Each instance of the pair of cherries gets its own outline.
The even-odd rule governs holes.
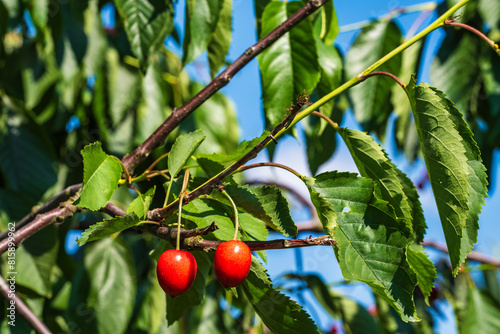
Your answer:
[[[195,278],[197,269],[197,264],[193,255],[185,251],[172,249],[166,251],[160,256],[157,266],[157,275],[159,283],[166,294],[173,298],[181,295],[187,291],[191,286]],[[245,279],[249,272],[251,264],[251,253],[249,247],[241,241],[237,240],[230,240],[220,244],[215,252],[214,265],[215,274],[221,285],[227,288],[235,287],[241,284]]]

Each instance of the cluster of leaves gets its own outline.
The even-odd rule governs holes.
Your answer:
[[[190,80],[183,67],[206,52],[212,78],[224,66],[231,39],[231,0],[186,1],[183,45],[173,24],[174,6],[172,1],[116,0],[113,5],[98,0],[58,3],[0,0],[0,220],[4,229],[7,221],[17,221],[36,204],[45,201],[66,186],[83,181],[80,197],[74,204],[86,210],[58,227],[51,225],[26,241],[17,251],[17,289],[32,310],[54,331],[161,333],[186,331],[178,320],[184,319],[189,332],[246,332],[266,327],[277,333],[313,333],[319,330],[302,307],[274,288],[260,260],[266,261],[266,251],[257,252],[261,260],[254,257],[250,274],[244,284],[231,292],[219,287],[211,269],[213,254],[194,251],[199,271],[192,288],[179,298],[165,297],[154,276],[155,260],[171,244],[151,236],[120,232],[149,222],[148,210],[169,204],[179,196],[179,174],[190,168],[189,192],[249,153],[268,133],[238,145],[237,124],[232,105],[221,93],[213,96],[175,130],[163,145],[128,177],[119,159],[143,142],[172,111],[189,100],[203,86]],[[419,71],[423,41],[388,61],[381,69],[398,75],[408,83],[404,91],[386,78],[374,77],[349,90],[347,95],[321,106],[320,111],[338,122],[349,105],[364,131],[327,126],[317,119],[306,119],[304,127],[311,177],[303,178],[326,234],[337,242],[333,249],[345,279],[366,282],[377,295],[378,319],[385,333],[406,326],[390,314],[410,323],[427,316],[437,270],[421,247],[426,227],[418,194],[411,180],[392,162],[370,132],[383,139],[391,113],[396,113],[395,139],[411,160],[420,152],[425,161],[449,249],[453,276],[457,273],[477,240],[478,218],[487,190],[486,172],[479,152],[491,152],[498,144],[498,133],[480,125],[494,126],[498,120],[496,97],[500,80],[495,76],[498,57],[471,37],[450,28],[433,66],[442,73],[435,80],[442,91],[424,83],[418,84],[412,74]],[[333,43],[339,30],[331,0],[259,55],[266,125],[270,130],[284,118],[284,110],[305,90],[311,90],[312,100],[322,97],[400,45],[404,38],[394,21],[374,21],[361,31],[344,60]],[[227,192],[238,206],[242,240],[267,240],[268,227],[285,236],[294,237],[298,233],[283,193],[275,186],[247,187],[237,174],[223,181]],[[184,228],[206,227],[214,222],[219,228],[204,239],[231,240],[234,228],[231,203],[216,190],[183,206],[182,215]],[[329,290],[317,276],[297,275],[289,277],[303,282],[333,317],[342,318],[346,332],[363,332],[376,321],[357,303]],[[303,6],[304,2],[255,1],[258,36],[263,37]],[[498,33],[500,15],[491,15],[495,1],[482,1],[465,9],[464,21],[486,29],[492,38]],[[334,154],[337,138],[345,141],[360,174],[331,171],[316,175],[319,167]],[[499,311],[498,302],[471,288],[467,307],[483,306],[491,313]],[[79,250],[73,258],[64,251],[66,236],[73,226],[87,227],[78,240]],[[476,69],[457,86],[457,57],[471,61]],[[98,211],[110,201],[126,208],[125,216],[106,219]],[[179,58],[162,43],[167,37],[183,49]],[[104,28],[99,16],[102,11],[116,15],[113,24]],[[466,318],[461,328],[472,328],[474,319]],[[168,226],[178,219],[174,214],[161,223]],[[488,330],[499,328],[497,323],[488,323]],[[457,313],[465,309],[457,301]],[[476,144],[472,133],[482,139]],[[19,329],[28,326],[20,320]],[[4,320],[2,330],[9,330]],[[227,306],[221,311],[222,299]]]

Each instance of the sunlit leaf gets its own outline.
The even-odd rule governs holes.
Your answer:
[[[155,51],[163,42],[165,38],[173,29],[173,16],[174,12],[172,0],[118,0],[115,2],[118,10],[123,19],[128,38],[133,51],[140,61],[144,63],[148,60],[149,54]]]
[[[412,104],[412,108],[424,157],[449,251],[454,274],[457,274],[461,264],[472,249],[477,240],[478,216],[484,203],[484,199],[487,195],[487,185],[485,169],[482,163],[477,146],[468,127],[463,119],[461,114],[442,92],[424,83],[416,86],[413,79],[407,87]]]
[[[376,198],[374,194],[374,183],[368,179],[348,173],[329,172],[318,175],[314,178],[308,177],[304,181],[310,192],[312,201],[316,208],[318,216],[326,231],[336,242],[335,250],[343,276],[348,280],[359,280],[367,283],[396,310],[404,321],[417,321],[413,299],[413,292],[417,282],[416,277],[408,265],[405,252],[412,238],[411,231],[402,220],[397,218],[394,211],[389,203]]]
[[[214,78],[219,70],[225,64],[225,58],[229,50],[231,40],[232,24],[232,17],[231,13],[232,7],[232,0],[223,0],[223,4],[221,10],[215,29],[212,34],[207,50],[208,57],[211,76]]]
[[[291,102],[295,103],[298,95],[315,87],[319,77],[319,68],[317,52],[314,41],[314,36],[311,24],[308,20],[304,20],[279,39],[270,47],[261,53],[258,57],[262,81],[263,101],[267,124],[274,127],[285,117],[286,111]],[[301,2],[270,2],[266,7],[262,15],[262,28],[261,37],[266,35],[284,21],[295,12],[303,6]]]
[[[117,188],[121,176],[122,168],[120,162],[115,158],[104,153],[99,142],[94,143],[86,146],[82,151],[84,167],[84,177],[82,190],[79,199],[74,203],[78,206],[87,208],[91,210],[97,210],[106,205]]]
[[[218,0],[186,0],[186,13],[184,30],[185,32],[183,43],[183,56],[182,60],[183,64],[187,64],[197,59],[207,48],[212,36],[212,34],[216,28],[220,13],[223,6],[222,1]]]
[[[179,136],[174,143],[170,152],[168,156],[168,161],[169,173],[171,177],[175,177],[181,170],[194,152],[203,141],[205,137],[201,128],[199,130]]]

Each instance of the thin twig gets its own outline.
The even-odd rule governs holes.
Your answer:
[[[493,48],[493,50],[499,54],[499,47],[494,41],[490,39],[484,34],[480,31],[466,24],[455,22],[454,19],[450,18],[444,21],[445,28],[447,26],[453,26],[462,28],[467,30],[473,33],[485,41],[489,45]]]
[[[377,71],[375,72],[373,72],[363,75],[360,76],[360,80],[359,83],[363,82],[364,81],[370,77],[377,76],[385,76],[390,78],[397,82],[404,90],[406,86],[405,85],[398,77],[393,74],[387,72]]]
[[[46,212],[58,207],[60,203],[75,195],[81,188],[83,184],[76,184],[66,188],[42,205],[38,207],[33,211],[16,223],[16,229],[19,229],[34,219],[38,215]],[[9,232],[7,231],[0,234],[0,241],[6,238]]]
[[[14,305],[16,314],[20,314],[32,327],[37,333],[50,334],[51,332],[43,322],[38,318],[15,292],[11,290],[4,278],[0,276],[0,292],[8,302],[7,310],[7,316],[8,320],[10,311],[8,308],[12,305]]]
[[[165,139],[180,123],[203,103],[223,87],[228,84],[232,77],[248,63],[254,58],[278,39],[314,12],[328,0],[311,0],[284,22],[255,44],[244,52],[238,59],[231,64],[210,83],[183,106],[174,110],[170,116],[162,123],[152,135],[131,153],[125,156],[122,160],[123,163],[130,172],[152,152],[156,148],[163,144]]]
[[[39,215],[30,223],[17,230],[14,234],[14,236],[3,239],[0,243],[0,255],[4,253],[10,247],[19,247],[23,241],[40,230],[55,222],[61,222],[74,215],[74,213],[81,209],[68,203],[74,200],[69,200],[64,205]]]

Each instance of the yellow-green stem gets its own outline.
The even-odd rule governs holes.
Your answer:
[[[170,180],[167,190],[167,191],[164,203],[164,207],[166,207],[168,203],[168,200],[171,188],[173,181],[173,176]]]
[[[176,250],[180,250],[180,236],[181,224],[181,220],[182,206],[185,194],[183,191],[180,195],[179,202],[178,222],[177,227],[176,249]]]
[[[239,227],[239,221],[238,210],[234,202],[227,192],[225,190],[221,190],[222,194],[230,201],[232,205],[234,210],[235,224],[235,229],[234,233],[233,240],[236,240],[237,238]]]

